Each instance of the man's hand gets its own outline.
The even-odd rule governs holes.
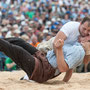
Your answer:
[[[60,39],[56,41],[58,42],[55,43],[55,48],[57,49],[61,49],[62,48],[64,44],[64,40]]]
[[[66,73],[66,74],[63,80],[64,82],[68,82],[70,79],[72,75],[73,70],[71,69],[69,69]]]

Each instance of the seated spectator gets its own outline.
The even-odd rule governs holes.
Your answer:
[[[38,36],[33,35],[31,38],[32,43],[30,43],[32,46],[37,47],[37,46],[39,43],[37,37]]]
[[[51,28],[51,33],[52,37],[56,36],[56,34],[57,34],[59,30],[58,29],[55,25],[52,25]]]
[[[6,58],[5,63],[5,68],[3,68],[7,71],[10,71],[18,69],[17,68],[16,64],[9,58]]]

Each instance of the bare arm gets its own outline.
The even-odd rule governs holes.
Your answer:
[[[54,41],[53,46],[55,53],[56,53],[55,43],[60,39],[66,40],[67,37],[66,36],[62,31],[59,31],[56,36]]]
[[[69,69],[66,73],[66,74],[63,80],[64,82],[68,82],[70,79],[72,75],[73,70],[71,69]]]
[[[57,64],[60,71],[61,72],[66,72],[69,68],[67,64],[64,59],[63,50],[62,48],[64,44],[64,41],[60,39],[56,41],[58,42],[55,43],[56,52]]]

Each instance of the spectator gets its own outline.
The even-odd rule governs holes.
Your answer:
[[[28,16],[31,20],[33,18],[35,13],[33,11],[32,7],[29,7],[27,12],[24,14],[28,15]]]
[[[16,70],[16,65],[10,58],[6,58],[5,63],[5,70],[8,71]]]
[[[32,46],[37,47],[37,46],[39,43],[37,37],[38,36],[33,35],[31,38],[32,43],[30,43]]]

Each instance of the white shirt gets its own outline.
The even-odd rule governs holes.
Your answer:
[[[65,34],[67,38],[64,43],[67,44],[73,44],[78,41],[78,36],[80,35],[79,31],[79,27],[80,23],[79,22],[71,21],[69,22],[64,25],[63,26],[60,30],[61,31]]]

